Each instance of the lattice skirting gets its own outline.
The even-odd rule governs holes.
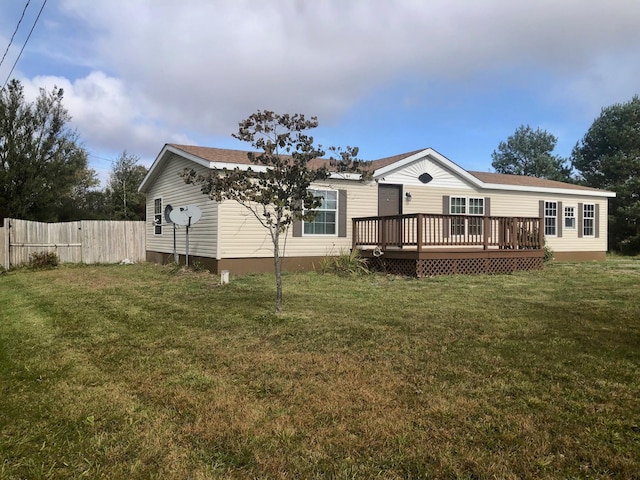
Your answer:
[[[439,259],[422,259],[414,260],[410,259],[376,258],[370,258],[370,264],[372,269],[395,275],[425,277],[441,275],[466,274],[509,273],[526,270],[541,270],[543,266],[543,259],[539,257],[523,258],[461,258]]]

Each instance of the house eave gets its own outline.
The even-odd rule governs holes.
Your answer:
[[[466,181],[471,185],[479,189],[486,190],[494,190],[516,192],[527,192],[549,194],[558,194],[578,196],[606,197],[611,198],[616,196],[615,192],[600,190],[590,190],[571,188],[570,184],[565,188],[542,187],[519,185],[488,183],[484,182],[430,147],[402,160],[386,166],[374,172],[373,177],[381,183],[384,183],[384,177],[390,173],[394,172],[422,158],[428,157],[450,171]]]
[[[241,171],[246,171],[251,170],[255,172],[262,172],[267,171],[267,167],[263,165],[233,163],[225,162],[214,162],[202,159],[202,158],[168,144],[165,145],[152,164],[147,174],[139,186],[138,191],[142,193],[146,193],[150,187],[165,161],[173,154],[177,155],[194,163],[210,170],[231,170],[238,169]],[[361,180],[362,176],[359,174],[343,172],[332,172],[328,175],[330,179],[337,179],[355,181]]]
[[[471,184],[479,188],[483,188],[483,183],[464,169],[438,152],[432,148],[427,148],[401,160],[374,171],[373,178],[379,181],[383,180],[384,176],[414,162],[422,158],[428,157],[445,168],[451,171]]]
[[[516,185],[495,184],[485,183],[480,181],[481,188],[488,190],[500,190],[504,191],[529,192],[549,194],[557,194],[577,196],[602,197],[614,198],[617,193],[603,190],[589,190],[565,188],[554,188]]]
[[[173,154],[181,156],[199,165],[209,168],[211,162],[204,160],[201,158],[167,144],[165,145],[152,164],[147,174],[141,183],[137,192],[146,193],[160,171],[162,166],[171,153]]]
[[[529,192],[545,194],[555,194],[579,196],[613,198],[617,193],[604,190],[571,188],[569,183],[566,188],[545,187],[497,183],[486,183],[470,173],[432,148],[427,148],[396,162],[374,171],[373,178],[376,182],[384,183],[384,177],[416,161],[426,157],[442,166],[472,186],[482,190],[488,190],[514,192]],[[147,174],[139,186],[138,191],[146,194],[150,187],[161,170],[164,163],[174,154],[210,170],[235,170],[265,172],[268,167],[261,165],[210,161],[166,143],[152,164]],[[343,172],[329,172],[329,179],[337,180],[362,181],[362,174]]]

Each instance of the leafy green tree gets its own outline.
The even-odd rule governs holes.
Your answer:
[[[313,210],[321,206],[322,199],[313,195],[309,189],[313,182],[325,180],[330,176],[330,168],[339,172],[355,172],[367,175],[365,163],[357,159],[358,147],[331,148],[332,156],[329,161],[319,160],[325,153],[307,132],[318,126],[317,117],[306,118],[300,114],[279,114],[269,111],[258,111],[239,123],[239,131],[232,136],[242,141],[248,142],[255,151],[247,154],[253,166],[246,169],[217,169],[200,175],[194,170],[187,169],[181,174],[186,183],[200,185],[202,192],[215,201],[233,200],[246,207],[269,233],[273,244],[274,270],[276,282],[276,299],[275,312],[280,313],[282,309],[282,292],[281,259],[284,254],[281,240],[295,220],[313,220]]]
[[[25,100],[23,86],[15,79],[0,91],[0,217],[10,217],[42,221],[55,221],[61,218],[82,192],[97,185],[94,171],[88,168],[87,153],[78,140],[76,133],[67,127],[70,118],[62,103],[64,90],[54,87],[50,93],[42,89],[35,102],[30,103]]]
[[[112,219],[133,220],[144,220],[146,211],[146,201],[145,194],[138,192],[138,188],[148,171],[146,167],[137,163],[141,160],[138,156],[128,154],[125,149],[113,165],[110,175],[109,181],[105,192],[108,198],[110,214]]]
[[[612,105],[602,109],[600,116],[596,118],[584,137],[574,148],[572,154],[572,165],[579,173],[582,181],[588,186],[615,191],[617,196],[610,200],[609,244],[611,248],[631,253],[640,253],[640,98],[636,95],[629,102]]]
[[[95,176],[95,172],[91,169],[84,169],[77,172],[76,183],[71,190],[69,195],[65,197],[61,200],[61,205],[57,215],[57,221],[69,221],[85,219],[105,219],[105,201],[106,197],[104,191],[98,189],[99,181]]]
[[[492,152],[492,167],[499,173],[531,176],[561,181],[571,181],[571,169],[566,164],[566,160],[552,153],[557,143],[557,138],[545,130],[533,129],[529,126],[521,125],[507,140],[499,143],[498,148]]]

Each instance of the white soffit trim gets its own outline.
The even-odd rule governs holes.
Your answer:
[[[265,171],[266,167],[258,165],[238,164],[222,162],[211,162],[198,156],[174,147],[170,145],[165,145],[152,164],[147,174],[141,183],[138,192],[145,192],[152,181],[156,176],[159,170],[166,161],[169,154],[174,154],[193,162],[206,168],[211,169],[225,169],[232,170],[236,167],[244,171],[250,167],[254,171]]]
[[[146,175],[138,188],[138,192],[146,192],[148,187],[151,182],[155,177],[160,166],[164,162],[163,160],[166,154],[172,148],[167,144],[165,144],[162,149],[153,162]]]
[[[154,161],[145,177],[141,183],[138,191],[142,192],[146,191],[148,187],[159,171],[170,154],[174,154],[193,162],[204,167],[212,170],[216,169],[221,170],[225,169],[230,170],[238,169],[242,171],[246,171],[250,169],[256,172],[264,172],[269,168],[263,165],[247,164],[242,164],[223,162],[208,161],[200,157],[170,145],[165,145]],[[332,172],[328,177],[333,179],[354,180],[360,180],[362,175],[352,173]]]
[[[330,172],[329,177],[331,179],[355,180],[357,181],[361,180],[362,176],[361,174],[352,173],[344,172]]]
[[[231,170],[238,169],[242,171],[246,171],[250,169],[253,171],[259,172],[266,171],[267,167],[263,165],[245,164],[241,164],[221,162],[206,162],[206,167],[213,169],[224,170],[222,169]]]
[[[152,164],[147,174],[141,183],[138,189],[139,192],[145,192],[157,175],[164,164],[167,160],[170,154],[174,154],[180,156],[204,167],[209,167],[210,163],[197,156],[191,154],[167,144],[165,145]]]
[[[495,190],[543,193],[590,197],[616,197],[616,193],[603,190],[583,190],[567,188],[552,188],[546,187],[524,186],[516,185],[494,184],[482,183],[482,189]]]
[[[240,164],[220,162],[207,162],[207,168],[214,169],[224,170],[222,169],[231,170],[238,169],[242,171],[246,171],[250,169],[255,172],[262,172],[267,171],[268,167],[263,165],[247,164]],[[332,179],[355,180],[360,180],[362,175],[352,173],[342,172],[330,172],[328,177]]]
[[[478,179],[456,164],[433,149],[432,148],[428,148],[399,161],[377,170],[373,174],[374,178],[380,178],[387,174],[400,169],[409,164],[427,156],[432,160],[461,177],[468,182],[478,187],[483,188],[484,184]]]

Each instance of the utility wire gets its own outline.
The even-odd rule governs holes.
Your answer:
[[[19,54],[10,71],[3,85],[2,90],[5,88],[24,50],[33,32],[43,10],[48,0],[44,0],[41,8],[26,39]]]
[[[1,67],[10,48],[12,44],[16,34],[25,15],[27,9],[30,3],[30,0],[27,0],[26,4],[24,8],[21,16],[14,31],[12,36],[6,49],[0,61],[0,67]]]

